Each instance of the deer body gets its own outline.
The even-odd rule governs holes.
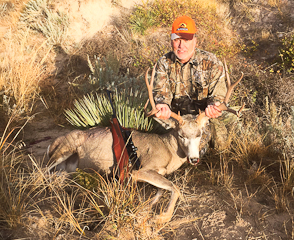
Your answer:
[[[165,134],[161,135],[149,133],[144,133],[137,131],[132,131],[132,137],[134,144],[138,149],[137,154],[141,163],[141,169],[152,169],[163,175],[171,173],[179,168],[188,158],[193,159],[199,159],[200,155],[200,144],[203,131],[207,130],[208,118],[204,119],[199,123],[195,120],[196,116],[191,115],[187,115],[183,117],[185,122],[180,126],[175,123],[173,130]],[[69,172],[75,171],[77,167],[83,169],[94,169],[109,175],[115,163],[115,159],[112,148],[113,144],[112,134],[110,129],[97,127],[87,130],[75,130],[67,134],[56,139],[49,147],[49,152],[50,162],[54,164],[50,168],[57,167],[57,170],[63,170]],[[76,154],[78,160],[73,163],[66,163],[67,159]],[[72,164],[67,166],[61,164]],[[169,119],[169,122],[174,121]]]
[[[208,118],[204,118],[199,122],[196,121],[196,116],[190,115],[183,116],[183,122],[180,126],[176,121],[169,119],[164,122],[174,129],[169,132],[162,135],[132,131],[132,139],[135,145],[138,149],[137,154],[141,163],[141,168],[136,171],[132,171],[131,175],[134,180],[147,182],[159,188],[168,190],[172,192],[172,197],[166,212],[162,214],[158,217],[160,221],[164,222],[169,220],[172,216],[175,204],[180,194],[176,186],[175,186],[163,176],[173,172],[179,168],[188,158],[193,159],[199,159],[199,149],[202,133],[208,126]],[[63,170],[67,172],[73,172],[77,167],[81,169],[93,169],[101,173],[110,174],[115,166],[115,157],[112,149],[113,145],[112,134],[109,128],[97,128],[86,130],[75,130],[67,134],[56,139],[49,147],[49,155],[51,164],[50,169],[56,168],[58,170]],[[159,199],[161,191],[155,197],[153,204]]]
[[[92,129],[83,131],[81,130],[75,130],[62,137],[57,138],[49,147],[49,152],[50,162],[55,162],[54,167],[52,164],[51,168],[58,167],[58,170],[63,170],[67,172],[72,172],[76,170],[73,166],[59,165],[66,161],[72,155],[76,154],[78,158],[74,164],[76,168],[87,169],[94,169],[106,174],[110,174],[115,164],[115,160],[112,148],[113,142],[111,130],[107,128],[94,128]],[[132,131],[132,137],[134,144],[138,149],[137,154],[141,162],[141,168],[146,168],[157,169],[157,171],[165,174],[169,174],[180,167],[187,158],[182,150],[178,148],[178,144],[176,138],[173,133],[162,135],[143,133],[136,131]],[[158,161],[152,161],[155,157]],[[180,166],[175,166],[180,164]]]

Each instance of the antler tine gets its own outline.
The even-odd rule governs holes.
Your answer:
[[[178,121],[180,125],[183,123],[183,120],[181,116],[179,115],[181,114],[177,114],[173,112],[171,112],[171,117]]]
[[[202,112],[199,108],[199,113],[196,119],[196,122],[201,122],[204,116],[205,117],[206,116],[205,111]]]
[[[147,100],[145,105],[144,108],[146,116],[148,117],[155,114],[159,111],[156,107],[154,100],[152,91],[153,87],[155,72],[155,70],[157,63],[156,63],[153,68],[150,82],[149,84],[148,77],[148,73],[150,68],[147,69],[145,76],[145,82],[147,87],[148,93],[148,95],[149,99]],[[152,110],[147,113],[146,108],[147,110],[147,104],[148,106],[149,100],[152,108]]]
[[[230,78],[228,73],[228,69],[225,58],[224,60],[224,64],[225,70],[227,81],[228,87],[231,86],[231,83]]]
[[[149,84],[148,77],[148,73],[150,68],[147,69],[145,76],[145,81],[147,88],[148,92],[148,96],[149,98],[146,102],[144,107],[145,115],[148,117],[155,114],[159,111],[156,107],[155,102],[153,96],[153,92],[152,92],[154,80],[156,65],[157,67],[157,63],[156,63],[153,68],[150,82]],[[173,112],[171,112],[171,116],[179,122],[179,124],[183,124],[183,120],[181,116]],[[152,110],[147,113],[147,106],[149,102],[152,108]]]
[[[225,60],[224,58],[224,63],[226,75],[228,86],[228,88],[224,101],[225,104],[228,104],[229,100],[230,97],[232,93],[235,86],[240,82],[243,77],[243,71],[242,74],[239,80],[237,81],[233,84],[231,84],[230,77],[229,78],[228,68]]]
[[[227,105],[229,101],[229,99],[233,91],[233,90],[238,83],[242,80],[244,74],[242,73],[242,74],[239,80],[232,84],[231,83],[228,71],[227,65],[225,60],[224,58],[224,63],[226,75],[228,85],[228,89],[223,103],[219,106],[218,107],[219,109],[223,111],[227,111],[233,113],[239,117],[241,115],[241,111],[242,111],[245,105],[244,103],[241,108],[237,111],[234,110],[227,107]]]

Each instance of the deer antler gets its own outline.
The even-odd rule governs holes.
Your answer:
[[[148,96],[149,98],[146,102],[145,107],[144,105],[144,110],[147,117],[151,116],[155,114],[160,111],[156,108],[156,106],[154,100],[152,91],[153,87],[155,72],[155,70],[157,63],[156,63],[153,68],[151,78],[150,83],[149,85],[148,77],[148,73],[150,68],[147,69],[145,76],[145,81],[147,88],[148,92]],[[147,111],[146,111],[149,101],[152,108],[152,110],[147,113]]]
[[[227,81],[228,85],[228,89],[224,100],[222,104],[219,106],[217,107],[222,111],[227,111],[232,113],[240,117],[241,113],[241,112],[245,106],[245,103],[243,103],[242,107],[237,111],[227,107],[228,102],[231,95],[235,86],[240,82],[243,77],[243,73],[242,71],[242,75],[239,80],[232,84],[231,83],[228,71],[227,65],[225,60],[224,58],[224,63],[226,74]]]
[[[145,76],[145,82],[147,87],[149,99],[147,100],[145,105],[144,107],[145,115],[148,117],[153,115],[160,111],[160,110],[157,109],[156,106],[153,96],[152,89],[153,91],[153,85],[154,81],[155,71],[157,63],[156,63],[153,68],[150,82],[149,84],[148,77],[148,73],[150,68],[147,69]],[[183,123],[183,120],[181,116],[173,112],[171,112],[171,117],[178,121],[180,125],[181,124]],[[147,106],[149,102],[149,100],[152,108],[152,110],[147,113]]]

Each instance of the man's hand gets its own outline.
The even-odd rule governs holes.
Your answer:
[[[168,105],[166,104],[156,104],[156,107],[159,111],[155,114],[155,118],[156,117],[160,119],[164,119],[163,120],[170,118],[171,114],[171,111]]]
[[[205,108],[205,113],[207,117],[212,118],[216,118],[222,115],[222,111],[218,109],[218,107],[220,104],[220,102],[217,102],[213,105],[208,105],[206,109]]]

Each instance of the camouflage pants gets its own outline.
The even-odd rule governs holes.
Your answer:
[[[210,119],[211,139],[211,143],[212,147],[220,151],[224,150],[225,149],[229,146],[230,142],[229,136],[229,132],[233,126],[237,123],[238,119],[236,115],[227,112],[223,112],[222,116],[218,118],[212,119]]]

